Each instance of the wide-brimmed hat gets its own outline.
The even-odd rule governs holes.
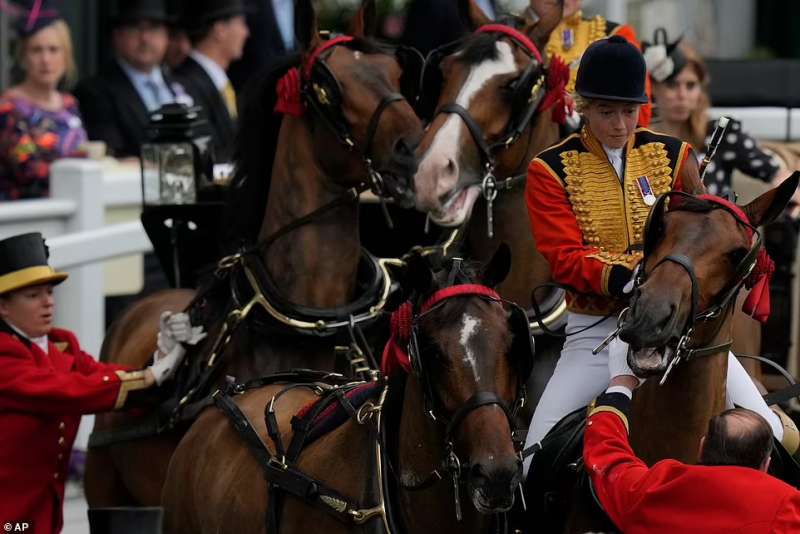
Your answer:
[[[136,23],[140,21],[146,20],[163,23],[167,23],[171,21],[171,17],[164,0],[111,0],[110,16],[111,22],[115,27],[124,24]]]
[[[646,65],[642,54],[636,47],[621,36],[616,35],[596,41],[588,47],[581,58],[576,79],[576,93],[585,98],[642,103],[648,103],[648,98],[645,91],[646,73]]]
[[[189,31],[199,29],[216,21],[239,15],[245,15],[252,10],[241,0],[184,0],[183,10],[181,23],[183,27]]]
[[[67,273],[55,271],[48,263],[49,252],[40,232],[17,235],[0,241],[0,294],[29,286],[43,284],[59,284],[68,277]]]
[[[655,81],[660,83],[668,81],[674,77],[685,67],[688,62],[687,58],[679,46],[682,36],[670,44],[665,28],[657,28],[654,33],[653,43],[642,42],[643,53],[649,75]]]

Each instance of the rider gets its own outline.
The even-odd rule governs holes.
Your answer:
[[[201,327],[192,328],[186,313],[162,314],[157,350],[152,364],[141,370],[133,370],[117,365],[98,362],[81,349],[73,332],[52,327],[54,308],[53,287],[66,279],[68,274],[55,271],[47,262],[48,250],[40,233],[28,233],[0,240],[0,424],[5,436],[0,441],[0,524],[15,526],[15,522],[30,524],[34,534],[49,534],[61,531],[63,498],[70,451],[76,435],[81,415],[142,405],[146,393],[173,376],[186,351],[181,342],[192,344],[205,337]]]
[[[539,442],[556,422],[572,411],[586,405],[601,392],[608,382],[608,347],[595,355],[591,353],[616,327],[617,314],[626,306],[633,270],[642,258],[643,228],[648,214],[658,195],[673,189],[695,194],[705,191],[698,177],[697,160],[690,146],[678,139],[636,127],[639,107],[648,100],[644,90],[646,73],[644,58],[638,49],[618,35],[593,43],[582,57],[576,81],[577,104],[585,122],[582,130],[540,154],[529,166],[526,194],[531,226],[538,249],[550,263],[554,281],[570,287],[567,296],[568,316],[566,330],[567,337],[560,358],[535,411],[526,440],[526,447]],[[785,432],[780,418],[767,407],[756,388],[736,358],[729,357],[727,392],[737,405],[755,410],[769,422],[777,439],[781,440]],[[530,457],[525,463],[526,473],[530,463]]]
[[[574,93],[577,71],[580,60],[589,45],[600,39],[615,35],[621,36],[639,48],[640,46],[635,31],[632,26],[609,21],[599,15],[589,18],[584,18],[582,10],[582,0],[564,0],[563,20],[550,35],[546,48],[548,57],[559,56],[570,68],[570,79],[566,88],[570,93]],[[651,105],[649,101],[641,103],[638,125],[643,126],[648,126],[652,116]],[[649,100],[650,92],[650,82],[646,80],[645,90]]]

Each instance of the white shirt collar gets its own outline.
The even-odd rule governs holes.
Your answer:
[[[210,77],[217,90],[221,92],[229,83],[229,79],[224,69],[218,64],[207,56],[196,50],[192,50],[190,53],[190,57],[196,61]]]
[[[123,70],[126,74],[134,83],[143,84],[146,82],[151,80],[161,86],[166,86],[162,71],[159,66],[154,67],[150,72],[146,73],[135,68],[123,59],[118,57],[117,60]]]
[[[31,337],[26,334],[20,329],[11,323],[7,319],[6,322],[17,334],[26,339],[27,339],[35,344],[46,354],[48,354],[48,337],[46,334],[42,336],[34,338]]]
[[[603,144],[603,148],[606,153],[609,160],[616,172],[619,179],[622,180],[624,171],[623,166],[623,148],[619,148],[617,149],[608,147]]]

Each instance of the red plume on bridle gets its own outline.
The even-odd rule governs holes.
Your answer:
[[[763,246],[758,252],[754,268],[744,282],[744,286],[750,291],[742,307],[744,313],[765,324],[770,316],[770,282],[775,269],[774,263]],[[744,225],[751,240],[754,232],[749,219],[743,210],[732,202],[714,195],[707,194],[698,196],[697,198],[721,205],[728,209]]]
[[[295,117],[300,117],[304,114],[305,106],[302,97],[302,86],[304,82],[309,80],[315,63],[324,52],[340,44],[353,41],[354,37],[346,36],[338,36],[327,41],[313,49],[302,68],[302,74],[300,68],[296,67],[291,68],[277,83],[276,91],[277,99],[274,109],[276,113],[286,114]]]

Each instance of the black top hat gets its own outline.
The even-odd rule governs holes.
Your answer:
[[[170,21],[170,17],[166,6],[164,0],[113,0],[111,6],[110,15],[111,21],[115,26],[147,20],[166,23]]]
[[[0,294],[29,286],[48,283],[57,284],[66,279],[68,275],[65,273],[57,272],[47,264],[49,253],[42,236],[39,232],[18,235],[0,241]]]
[[[242,0],[184,0],[184,5],[182,21],[183,26],[189,31],[199,29],[216,21],[239,15],[243,15],[251,11]]]
[[[13,22],[17,35],[23,38],[27,38],[56,21],[62,18],[51,0],[19,0],[15,3],[4,4],[0,1],[0,9],[9,13]]]
[[[576,93],[585,98],[642,103],[648,103],[648,98],[645,92],[646,66],[643,56],[636,47],[622,37],[616,35],[595,42],[588,47],[581,58],[576,80]]]
[[[666,29],[662,27],[655,30],[654,35],[653,43],[642,42],[644,56],[649,74],[653,80],[660,83],[668,81],[678,74],[686,65],[688,61],[685,55],[678,46],[682,38],[682,35],[675,41],[671,43],[668,41]]]

